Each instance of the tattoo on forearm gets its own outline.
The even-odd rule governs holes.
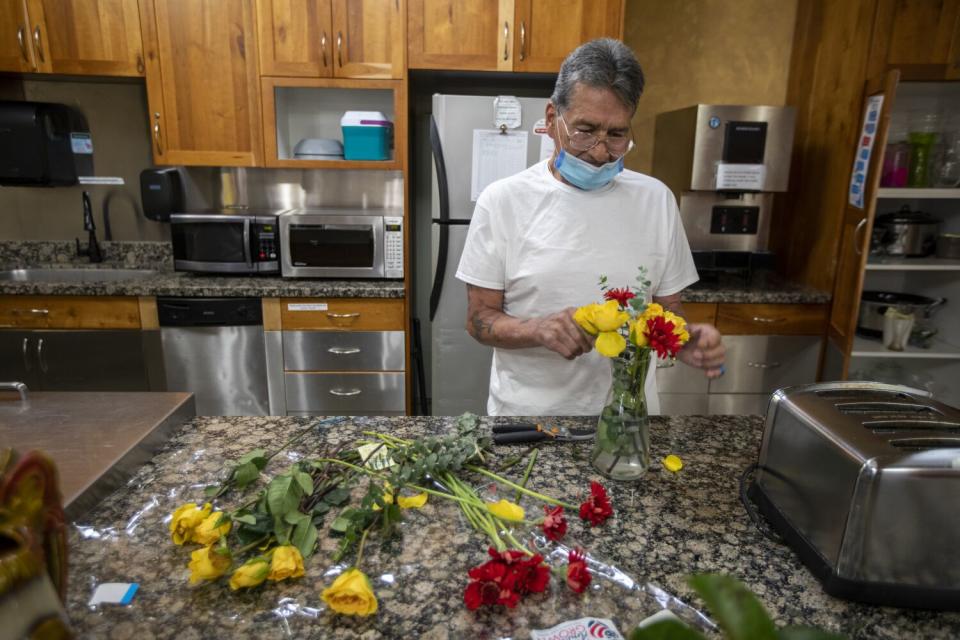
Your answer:
[[[493,328],[498,318],[495,318],[491,320],[486,320],[481,316],[482,312],[479,311],[474,313],[471,319],[471,323],[474,331],[475,337],[479,339],[485,336],[492,337],[493,333]]]

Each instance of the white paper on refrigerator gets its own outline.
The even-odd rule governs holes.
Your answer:
[[[526,168],[528,133],[524,131],[512,131],[502,132],[498,130],[474,129],[473,135],[471,186],[471,201],[476,201],[484,188],[493,182],[520,172]]]

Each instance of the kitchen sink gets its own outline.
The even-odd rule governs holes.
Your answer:
[[[146,279],[159,273],[154,270],[114,268],[65,268],[61,269],[33,268],[0,271],[0,282],[65,282],[74,283],[120,281]]]

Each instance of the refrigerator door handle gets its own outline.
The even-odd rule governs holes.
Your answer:
[[[440,300],[446,268],[449,238],[448,225],[444,223],[450,220],[449,191],[442,146],[437,125],[435,118],[431,115],[430,122],[430,142],[436,170],[438,191],[439,217],[435,222],[439,223],[439,237],[436,270],[429,302],[429,317],[431,321],[434,319]]]

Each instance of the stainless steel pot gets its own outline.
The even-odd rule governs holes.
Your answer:
[[[938,236],[937,243],[936,254],[938,258],[960,260],[960,234],[956,233],[945,233]]]
[[[889,306],[893,306],[906,313],[914,313],[918,318],[929,318],[936,309],[947,302],[947,298],[932,298],[918,295],[892,292],[876,291],[863,291],[858,319],[857,332],[865,335],[877,337],[882,336],[883,328],[883,316]]]
[[[900,211],[881,215],[875,220],[873,237],[874,243],[873,252],[891,256],[922,257],[932,255],[935,251],[941,220],[927,213],[910,210],[908,205],[904,205]]]

